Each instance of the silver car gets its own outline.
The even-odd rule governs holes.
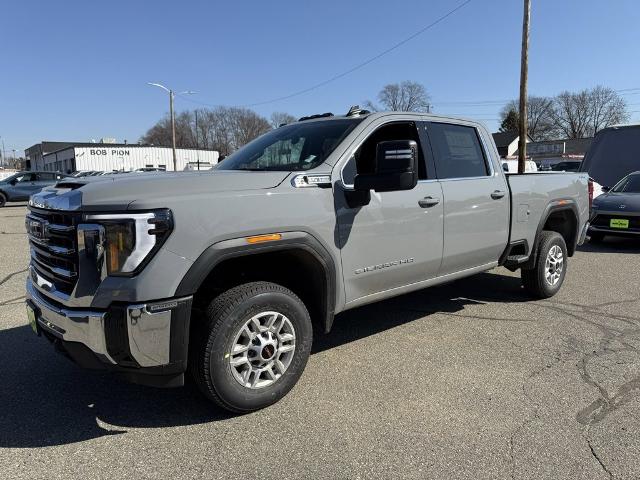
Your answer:
[[[640,171],[628,175],[621,180],[612,188],[603,187],[605,193],[597,197],[593,202],[590,223],[589,235],[592,242],[602,241],[606,235],[617,236],[640,236]]]

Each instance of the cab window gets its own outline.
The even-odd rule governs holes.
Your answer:
[[[362,144],[355,153],[349,160],[342,171],[343,182],[347,185],[353,185],[356,174],[362,174],[373,173],[375,162],[376,148],[378,143],[383,141],[400,140],[414,140],[418,145],[418,167],[419,179],[423,180],[427,179],[424,156],[415,122],[395,122],[384,125],[375,130]]]

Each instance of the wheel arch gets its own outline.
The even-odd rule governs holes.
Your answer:
[[[249,244],[244,237],[221,241],[208,247],[197,259],[181,281],[176,291],[175,296],[194,295],[194,304],[197,304],[199,297],[206,297],[245,282],[260,280],[278,283],[290,289],[301,298],[309,310],[313,321],[326,332],[330,331],[335,313],[337,281],[335,261],[326,248],[313,236],[306,232],[282,232],[280,240],[265,243]]]
[[[534,263],[538,253],[540,234],[545,230],[554,231],[560,234],[564,238],[567,248],[568,256],[573,256],[577,245],[579,234],[579,210],[574,200],[557,200],[549,203],[545,209],[540,219],[536,232],[531,253],[529,259],[523,268],[530,268]]]

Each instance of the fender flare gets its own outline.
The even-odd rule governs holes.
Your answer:
[[[546,207],[539,222],[534,239],[533,246],[528,260],[523,266],[523,268],[532,268],[533,265],[537,257],[539,244],[538,240],[545,225],[550,216],[554,213],[562,211],[569,211],[574,215],[576,222],[576,227],[573,233],[571,240],[567,245],[568,255],[573,257],[576,247],[580,232],[579,233],[580,227],[579,223],[580,221],[579,211],[575,201],[572,199],[564,199],[550,202]]]
[[[335,261],[327,249],[312,235],[303,231],[281,232],[282,238],[274,242],[253,244],[248,244],[244,237],[236,238],[220,241],[206,248],[189,269],[179,284],[175,293],[177,297],[193,295],[216,266],[229,259],[264,253],[291,250],[302,250],[312,255],[318,262],[322,268],[324,275],[324,287],[322,321],[325,332],[329,332],[333,322],[335,311],[337,282]]]

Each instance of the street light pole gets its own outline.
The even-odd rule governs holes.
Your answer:
[[[171,125],[172,139],[172,143],[173,165],[174,171],[177,171],[176,146],[175,122],[174,103],[175,94],[173,90],[168,88],[161,84],[157,83],[147,82],[148,85],[155,86],[160,88],[166,91],[169,95],[170,113]],[[179,95],[186,94],[196,94],[192,91],[184,91],[179,93]]]
[[[175,125],[174,102],[174,94],[172,90],[169,90],[170,104],[171,129],[172,131],[172,149],[173,165],[174,171],[177,171],[176,150],[176,142]]]

